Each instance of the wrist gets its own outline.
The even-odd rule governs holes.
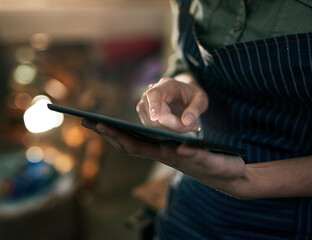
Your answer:
[[[225,193],[235,198],[246,200],[254,199],[257,198],[257,186],[254,173],[250,169],[246,163],[246,170],[244,174],[240,177],[234,180],[230,181],[229,185],[228,183],[227,185],[227,189],[225,189]]]

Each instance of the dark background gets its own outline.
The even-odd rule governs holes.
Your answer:
[[[26,126],[25,112],[35,106],[36,96],[45,96],[53,103],[105,114],[139,123],[134,107],[147,85],[158,80],[166,68],[166,60],[170,50],[170,9],[168,1],[144,0],[95,1],[69,0],[60,1],[36,0],[2,0],[0,12],[0,146],[0,240],[5,239],[82,239],[86,240],[109,239],[140,239],[141,230],[126,227],[127,218],[142,207],[142,202],[132,195],[133,189],[147,180],[155,170],[155,161],[131,157],[117,152],[100,137],[94,133],[86,130],[80,126],[80,120],[66,115],[61,125],[44,132],[32,133]],[[36,128],[43,122],[49,122],[51,118],[40,120],[46,114],[45,110],[37,108],[36,115],[31,115],[31,119],[39,120]]]

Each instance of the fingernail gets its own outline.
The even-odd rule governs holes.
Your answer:
[[[151,120],[153,120],[157,114],[155,107],[154,109],[153,107],[150,111],[150,116]]]
[[[187,126],[189,126],[193,123],[195,119],[193,115],[191,114],[187,114],[184,116],[184,120],[187,124]]]
[[[195,131],[199,132],[201,130],[200,126],[197,125],[193,127],[192,130]]]

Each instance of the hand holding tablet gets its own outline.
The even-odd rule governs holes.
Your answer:
[[[126,132],[130,135],[143,140],[160,144],[164,144],[173,145],[177,146],[184,143],[198,147],[204,148],[210,151],[218,153],[222,153],[231,155],[240,156],[244,155],[246,152],[245,150],[236,148],[230,146],[222,145],[217,143],[206,141],[202,139],[191,137],[186,136],[166,131],[135,124],[125,121],[119,119],[113,118],[103,115],[88,112],[66,107],[56,105],[52,104],[48,104],[48,108],[51,110],[87,119],[94,122],[100,122],[120,129],[124,132]]]

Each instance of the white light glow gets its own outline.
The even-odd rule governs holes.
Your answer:
[[[26,152],[26,157],[29,162],[35,163],[40,162],[43,158],[44,154],[41,148],[34,146],[32,147],[30,147]]]
[[[20,84],[25,85],[32,83],[36,76],[37,72],[37,70],[35,66],[31,64],[21,64],[15,69],[14,74],[14,78],[16,82]]]
[[[45,132],[52,129],[60,126],[63,122],[64,118],[63,114],[52,111],[48,109],[47,104],[51,102],[48,97],[41,95],[39,95],[33,99],[33,104],[30,108],[25,111],[24,116],[24,123],[28,131],[32,132],[33,133],[40,133]]]

